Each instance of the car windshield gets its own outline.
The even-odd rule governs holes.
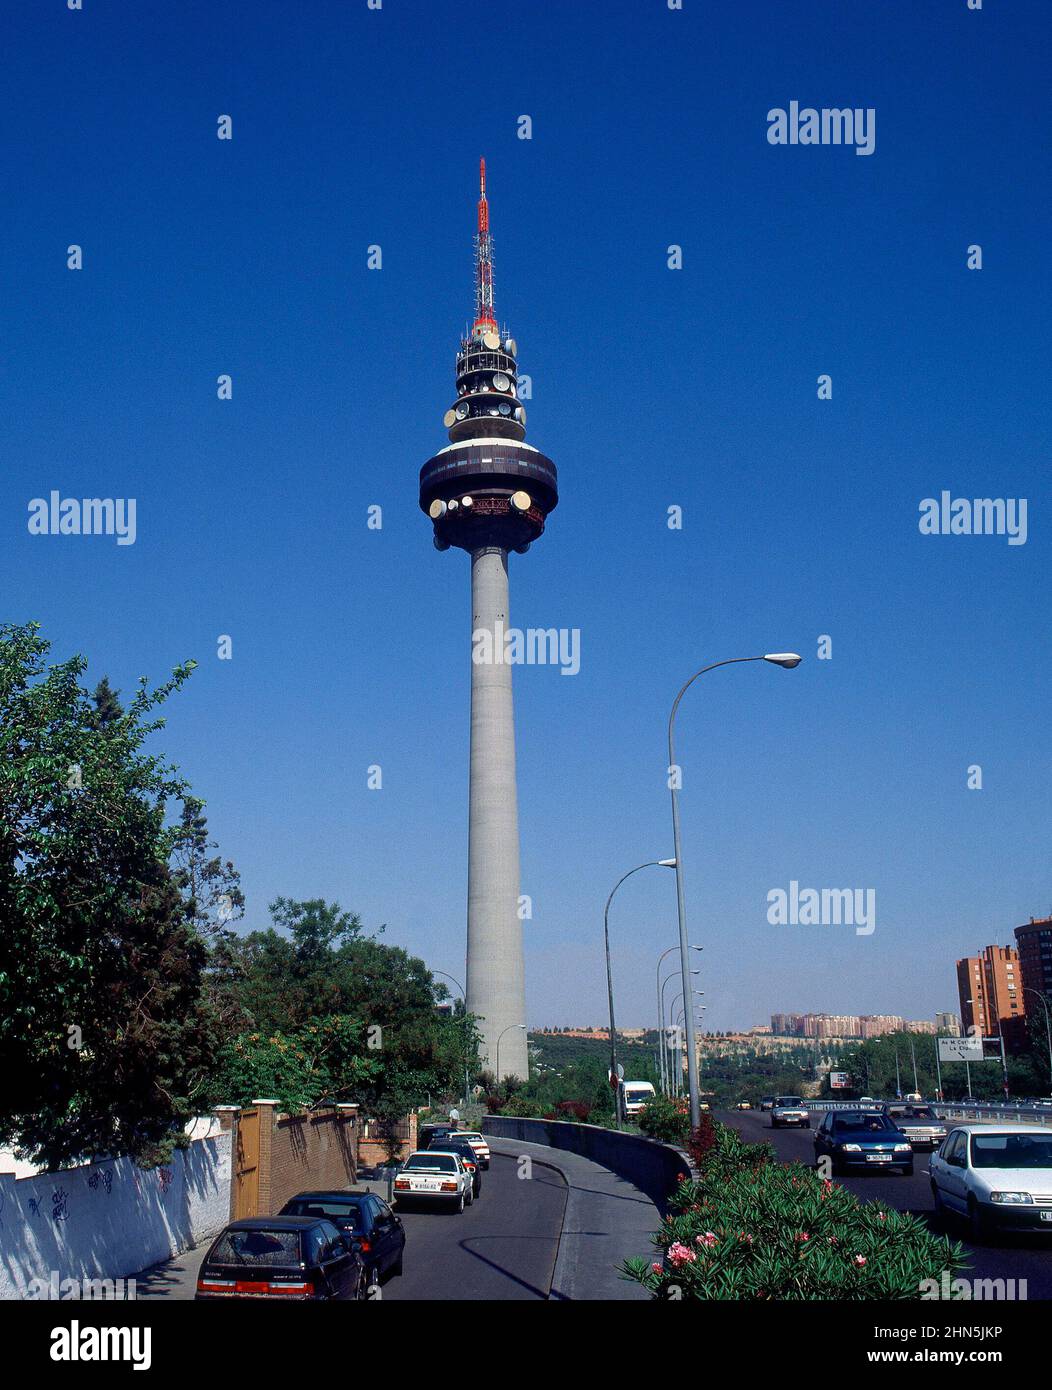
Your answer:
[[[893,1119],[901,1121],[917,1121],[932,1122],[937,1120],[937,1116],[929,1107],[919,1106],[908,1107],[889,1110],[889,1114]]]
[[[778,1097],[776,1103],[780,1108],[793,1107],[798,1108],[802,1107],[802,1098],[789,1096],[789,1097]]]
[[[484,1142],[482,1134],[476,1132],[458,1131],[459,1137],[469,1142]]]
[[[408,1170],[422,1170],[448,1172],[454,1172],[458,1169],[456,1159],[451,1154],[437,1153],[415,1153],[408,1158],[404,1166]]]
[[[850,1134],[861,1134],[893,1130],[895,1126],[882,1114],[847,1114],[837,1116],[833,1122],[835,1130],[839,1133]]]
[[[629,1101],[642,1100],[646,1100],[651,1098],[653,1094],[651,1091],[640,1089],[626,1089],[626,1097]]]
[[[1031,1133],[995,1133],[991,1134],[972,1134],[971,1139],[972,1166],[976,1168],[1035,1169],[1052,1169],[1052,1135]]]
[[[227,1230],[215,1246],[210,1258],[212,1262],[224,1264],[276,1267],[298,1266],[301,1262],[299,1230],[277,1229]]]
[[[362,1215],[360,1205],[357,1201],[342,1201],[338,1198],[334,1199],[291,1199],[282,1209],[282,1214],[288,1215],[325,1217],[337,1223],[343,1228],[357,1231],[361,1229]]]

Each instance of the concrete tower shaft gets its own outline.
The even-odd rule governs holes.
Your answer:
[[[472,662],[471,681],[467,974],[467,1009],[482,1016],[483,1051],[492,1070],[499,1064],[501,1076],[528,1077],[526,1033],[518,1025],[525,1023],[525,985],[521,919],[519,913],[520,874],[512,674],[512,667],[504,662]],[[472,632],[505,632],[509,623],[508,555],[500,546],[477,549],[471,556]]]

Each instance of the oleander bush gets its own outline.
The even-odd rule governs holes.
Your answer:
[[[664,1096],[656,1095],[639,1113],[637,1122],[640,1130],[649,1137],[662,1142],[685,1146],[690,1136],[689,1103],[683,1098],[672,1099]]]
[[[692,1156],[699,1165],[699,1179],[681,1182],[655,1240],[662,1260],[628,1259],[622,1271],[660,1298],[724,1300],[919,1300],[922,1281],[954,1274],[968,1264],[961,1246],[933,1235],[918,1217],[885,1208],[881,1203],[863,1203],[844,1188],[799,1164],[779,1165],[770,1145],[747,1145],[734,1130],[708,1121],[692,1136]]]

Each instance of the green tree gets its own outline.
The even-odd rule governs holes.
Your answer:
[[[200,988],[209,955],[168,864],[179,832],[166,824],[166,805],[189,794],[186,783],[144,745],[164,724],[155,711],[188,679],[193,662],[177,667],[169,680],[151,691],[145,676],[125,709],[103,681],[93,697],[82,687],[83,656],[47,666],[48,644],[32,624],[0,626],[0,1076],[0,1139],[53,1168],[77,1158],[126,1153],[147,1161],[165,1152],[206,1088],[218,1045],[213,1018]]]

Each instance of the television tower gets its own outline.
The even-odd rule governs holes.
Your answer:
[[[443,419],[450,441],[420,471],[420,505],[433,522],[436,549],[465,549],[471,556],[472,635],[466,1004],[481,1020],[483,1065],[495,1071],[499,1062],[500,1076],[528,1077],[520,890],[512,668],[504,659],[509,619],[508,553],[524,554],[543,532],[546,518],[558,503],[556,466],[525,440],[526,412],[518,398],[517,345],[498,325],[494,313],[492,241],[482,159],[475,254],[475,318],[457,353],[456,400]]]

